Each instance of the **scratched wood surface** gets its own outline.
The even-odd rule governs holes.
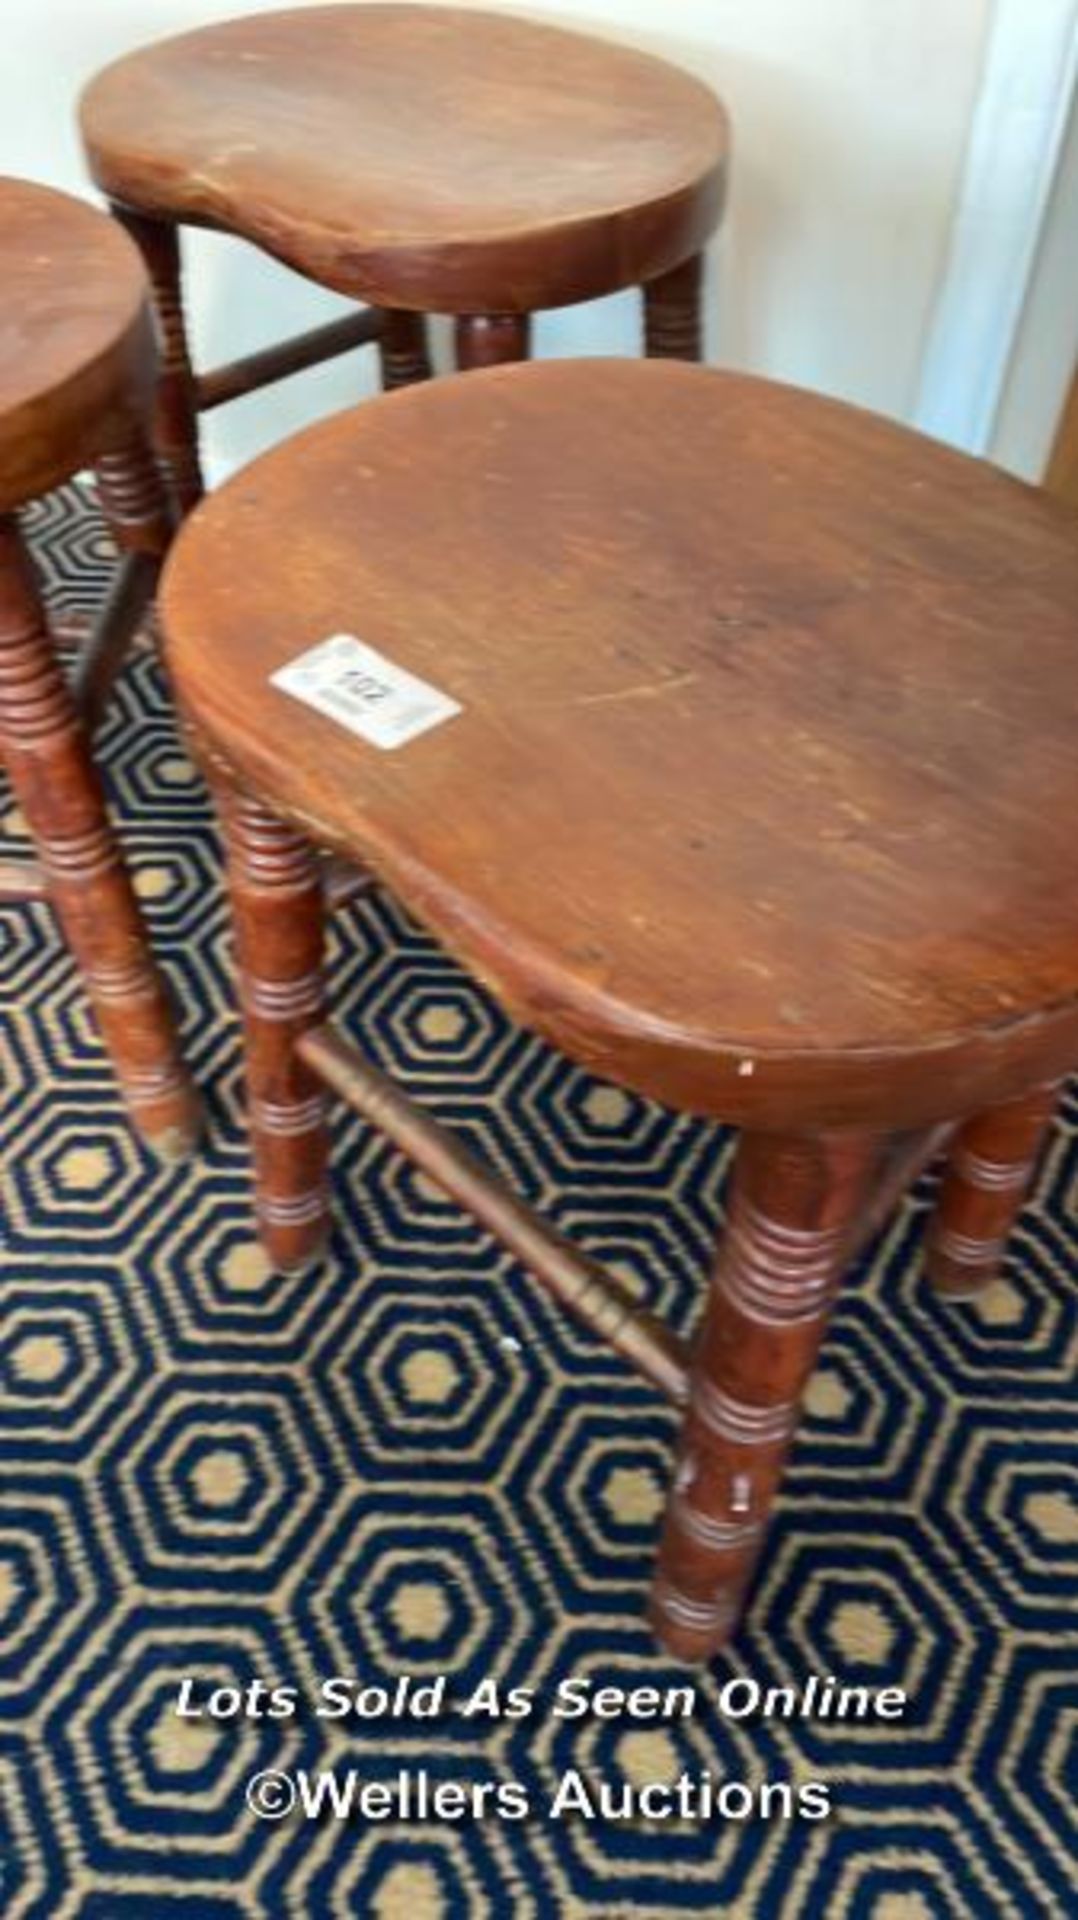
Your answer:
[[[1048,1079],[1078,1058],[1078,674],[1078,542],[1065,509],[1015,480],[881,419],[794,389],[677,363],[594,361],[494,369],[392,395],[318,425],[242,473],[196,513],[166,569],[163,616],[180,695],[215,752],[319,842],[363,856],[517,1014],[598,1071],[671,1103],[760,1127],[916,1124],[973,1111]],[[455,697],[464,711],[397,752],[380,752],[268,684],[271,671],[329,635],[349,631]]]
[[[242,234],[314,279],[378,304],[453,312],[527,312],[642,283],[679,264],[702,246],[719,220],[725,178],[727,127],[723,108],[703,84],[667,63],[609,42],[512,17],[455,8],[368,5],[321,7],[254,15],[161,41],[112,64],[82,98],[82,128],[92,172],[108,195],[145,213],[213,225]]]
[[[137,250],[122,232],[95,209],[63,193],[20,179],[0,176],[0,512],[44,492],[101,453],[115,415],[133,416],[151,389],[154,350],[145,278]]]
[[[28,879],[27,898],[49,898],[76,963],[133,1122],[160,1157],[174,1158],[191,1150],[200,1127],[197,1104],[180,1058],[167,991],[151,955],[138,905],[111,827],[88,738],[49,634],[31,559],[14,510],[85,465],[97,463],[102,508],[127,562],[75,677],[84,708],[104,690],[152,587],[172,526],[145,431],[155,363],[146,283],[136,248],[104,214],[66,195],[18,179],[2,178],[0,186],[0,760],[41,862]],[[20,871],[0,872],[0,898],[20,898]]]

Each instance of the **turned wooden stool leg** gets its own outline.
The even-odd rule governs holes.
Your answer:
[[[471,370],[502,363],[526,360],[529,354],[530,316],[526,314],[505,314],[473,315],[458,315],[456,322],[456,356],[459,370]]]
[[[82,974],[124,1098],[146,1143],[162,1158],[175,1158],[192,1148],[198,1133],[197,1105],[179,1057],[165,989],[152,960],[136,902],[108,821],[101,789],[75,709],[46,628],[30,564],[13,518],[0,517],[0,746],[13,788],[45,870],[48,894]]]
[[[927,1261],[929,1278],[940,1295],[956,1301],[973,1297],[992,1281],[999,1268],[1009,1234],[1029,1188],[1058,1093],[1057,1082],[973,1117],[962,1127],[951,1148],[929,1234]]]
[[[175,522],[148,435],[142,427],[133,423],[127,434],[95,462],[95,474],[100,507],[119,552],[146,552],[162,560],[173,535]]]
[[[190,358],[183,306],[179,233],[175,222],[154,219],[113,202],[110,209],[139,247],[152,285],[161,354],[155,410],[155,445],[181,517],[197,504],[204,492],[199,453],[198,410],[196,383]]]
[[[644,351],[647,358],[667,358],[696,362],[703,358],[701,299],[703,256],[697,254],[644,286]]]
[[[161,565],[174,529],[173,515],[149,440],[141,427],[133,425],[121,443],[101,456],[95,467],[99,503],[120,555],[106,601],[76,660],[72,684],[76,704],[91,727],[102,709],[111,686],[153,597]]]
[[[325,1098],[321,1085],[296,1053],[297,1038],[323,1017],[322,967],[324,926],[321,864],[309,843],[251,798],[223,789],[217,794],[227,845],[229,886],[236,941],[245,1036],[248,1113],[254,1159],[257,1212],[265,1248],[276,1267],[289,1272],[305,1266],[320,1254],[328,1227]]]
[[[678,1657],[699,1661],[711,1656],[734,1628],[763,1542],[771,1507],[798,1418],[800,1397],[814,1365],[854,1222],[867,1196],[879,1155],[878,1143],[857,1136],[832,1134],[814,1137],[745,1135],[740,1143],[727,1224],[693,1357],[689,1399],[662,1535],[651,1602],[651,1620],[662,1643]]]
[[[379,344],[383,390],[390,391],[432,378],[432,367],[429,355],[425,315],[421,313],[401,310],[385,310]]]

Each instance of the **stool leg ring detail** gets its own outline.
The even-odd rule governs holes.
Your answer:
[[[138,245],[152,286],[161,355],[156,398],[155,445],[181,517],[197,505],[204,491],[199,452],[197,387],[191,363],[183,307],[179,231],[173,222],[138,214],[121,204],[112,203],[112,212]]]
[[[973,1117],[961,1128],[952,1147],[929,1234],[928,1269],[932,1285],[942,1297],[957,1300],[973,1297],[989,1285],[998,1271],[1009,1234],[1028,1191],[1057,1098],[1057,1082]]]
[[[198,1105],[181,1063],[165,989],[150,954],[142,920],[107,817],[102,792],[71,697],[47,633],[29,563],[14,521],[0,518],[0,746],[14,790],[41,858],[49,896],[80,969],[123,1095],[146,1142],[161,1158],[176,1159],[192,1148],[198,1136]]]
[[[430,379],[433,375],[428,346],[425,316],[421,313],[401,310],[386,310],[383,315],[379,346],[383,390],[392,391]]]
[[[734,1630],[764,1537],[769,1514],[796,1425],[802,1392],[813,1368],[856,1217],[864,1203],[878,1159],[878,1142],[848,1135],[773,1137],[745,1135],[739,1150],[728,1222],[691,1364],[690,1396],[665,1518],[651,1603],[652,1621],[663,1644],[679,1658],[708,1659]]]
[[[530,315],[514,314],[460,315],[456,322],[456,353],[458,370],[462,371],[527,360],[530,346]]]
[[[77,657],[72,682],[76,706],[91,729],[103,710],[113,682],[124,663],[141,624],[149,618],[161,564],[173,533],[173,519],[164,485],[148,438],[141,427],[131,426],[122,440],[98,458],[95,471],[100,506],[120,556],[109,592]]]
[[[244,1024],[249,1121],[254,1157],[257,1213],[264,1245],[275,1266],[287,1272],[302,1269],[321,1253],[328,1226],[326,1103],[319,1083],[297,1051],[299,1036],[322,1019],[324,918],[322,865],[308,842],[255,801],[222,788],[217,797],[227,843],[228,871]]]
[[[174,532],[174,520],[148,436],[141,425],[132,424],[110,449],[103,451],[95,465],[95,478],[102,512],[119,552],[145,552],[163,560]]]
[[[699,362],[703,357],[701,298],[704,256],[696,255],[644,286],[644,349],[646,358],[662,358]]]

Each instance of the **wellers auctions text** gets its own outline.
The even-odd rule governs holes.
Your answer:
[[[632,1781],[597,1777],[570,1767],[545,1788],[516,1779],[450,1779],[424,1768],[401,1768],[390,1777],[370,1778],[354,1767],[256,1776],[249,1786],[249,1803],[261,1818],[279,1818],[294,1811],[309,1819],[443,1823],[474,1820],[514,1821],[537,1817],[553,1821],[668,1821],[825,1820],[831,1812],[829,1788],[821,1781],[719,1779],[706,1768],[670,1780]]]

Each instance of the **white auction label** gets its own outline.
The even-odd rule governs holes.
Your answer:
[[[338,633],[298,656],[271,675],[271,683],[382,750],[400,748],[424,732],[463,711],[458,702],[389,659],[354,636]]]

